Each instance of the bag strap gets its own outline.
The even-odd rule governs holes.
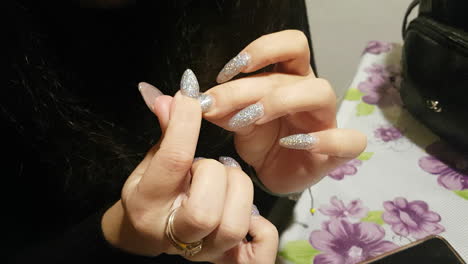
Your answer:
[[[404,40],[406,34],[408,21],[408,18],[411,13],[416,6],[420,4],[421,0],[413,0],[409,6],[408,7],[405,14],[403,22],[402,31],[402,36]]]

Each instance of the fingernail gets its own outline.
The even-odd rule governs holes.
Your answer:
[[[193,159],[193,163],[195,163],[197,161],[205,159],[204,157],[196,157]]]
[[[226,156],[221,156],[220,158],[219,156],[219,161],[224,165],[230,167],[234,167],[241,168],[240,164],[234,159],[230,157]]]
[[[138,84],[138,88],[146,104],[151,111],[154,111],[154,107],[155,99],[160,96],[164,94],[163,93],[155,87],[145,82],[141,82]]]
[[[260,213],[256,205],[253,204],[252,206],[251,215],[254,216],[259,216],[260,214]]]
[[[196,77],[192,70],[188,69],[184,72],[184,73],[181,79],[180,88],[182,94],[189,97],[194,98],[198,98],[199,94],[199,85]]]
[[[226,82],[238,74],[249,64],[251,57],[248,53],[244,52],[241,52],[227,63],[220,72],[217,77],[217,82],[220,83]]]
[[[228,125],[231,129],[235,129],[244,127],[249,125],[253,123],[264,115],[264,108],[262,104],[261,103],[257,103],[249,106],[245,108],[240,111],[230,119]]]
[[[211,95],[207,94],[202,94],[197,98],[199,99],[202,110],[202,112],[207,112],[212,105],[213,103],[213,97]]]
[[[279,140],[279,144],[284,147],[292,149],[300,149],[298,150],[310,149],[319,141],[316,137],[309,134],[296,134],[294,135],[289,135],[291,136],[284,137]]]

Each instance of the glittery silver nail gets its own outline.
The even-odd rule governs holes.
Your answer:
[[[249,106],[245,108],[240,111],[230,119],[228,125],[231,129],[235,129],[244,127],[249,125],[253,123],[264,115],[264,108],[262,104],[261,103],[257,103]]]
[[[199,94],[199,85],[196,77],[192,70],[188,69],[184,72],[184,73],[181,79],[180,88],[182,94],[189,97],[194,98],[198,98]]]
[[[316,137],[309,134],[294,134],[296,135],[292,135],[285,137],[284,137],[279,140],[279,144],[284,147],[292,149],[297,149],[301,150],[306,149],[310,149],[316,144],[318,140]]]
[[[232,167],[241,168],[240,164],[234,159],[230,157],[226,156],[221,156],[220,158],[219,156],[219,161],[224,165],[230,167]]]
[[[200,96],[198,97],[202,110],[202,112],[207,112],[212,105],[213,103],[213,97],[211,95],[207,94],[200,94]]]
[[[228,62],[223,68],[220,72],[217,77],[217,82],[219,83],[223,83],[229,80],[238,74],[249,64],[251,57],[248,53],[244,52],[242,52]]]
[[[252,206],[251,215],[254,216],[259,216],[260,214],[260,213],[256,205],[253,204]]]

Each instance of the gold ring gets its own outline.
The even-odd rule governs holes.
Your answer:
[[[184,255],[184,256],[189,257],[193,256],[200,252],[202,250],[203,240],[201,240],[194,242],[189,243],[183,242],[176,238],[174,234],[173,222],[174,220],[175,214],[178,208],[174,208],[171,212],[168,218],[168,219],[165,232],[167,237],[173,246],[179,250],[183,251]]]

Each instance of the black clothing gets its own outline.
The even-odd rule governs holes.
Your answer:
[[[7,0],[6,16],[9,22],[4,53],[7,63],[7,84],[0,89],[0,123],[4,138],[4,205],[5,232],[3,240],[9,242],[6,248],[8,259],[13,263],[29,263],[33,261],[41,263],[186,263],[179,256],[162,256],[151,258],[131,255],[112,247],[104,240],[100,226],[100,220],[104,211],[119,199],[122,186],[129,174],[159,137],[158,121],[143,102],[137,88],[138,81],[146,81],[155,85],[167,94],[173,95],[178,88],[181,75],[186,68],[191,68],[196,73],[203,91],[213,86],[217,73],[227,61],[253,40],[264,34],[294,27],[308,33],[304,1],[273,0],[267,1],[149,1],[122,9],[83,9],[67,1]],[[238,158],[228,133],[204,122],[197,150],[197,156],[215,158],[226,155]],[[267,215],[275,199],[256,188],[255,201],[263,215]]]

